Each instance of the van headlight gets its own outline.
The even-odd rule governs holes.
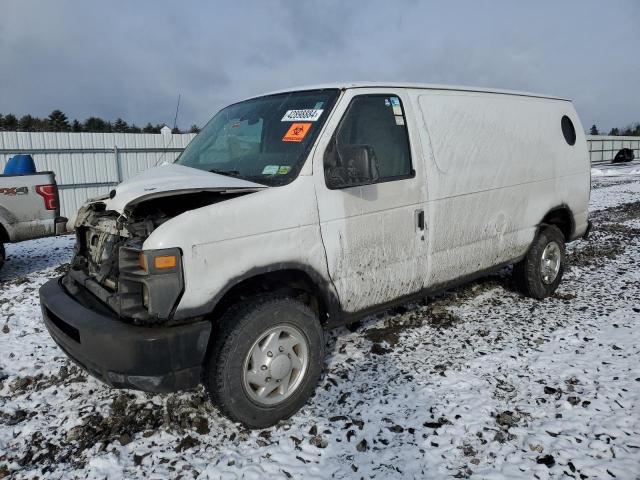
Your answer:
[[[184,283],[182,261],[182,251],[178,248],[151,250],[142,250],[126,247],[121,247],[119,264],[120,272],[118,291],[121,306],[120,311],[121,315],[144,321],[153,320],[159,321],[166,320],[170,318],[184,290]]]

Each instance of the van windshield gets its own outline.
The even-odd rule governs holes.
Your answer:
[[[177,164],[225,175],[236,177],[271,186],[283,185],[293,180],[298,174],[311,147],[328,116],[339,94],[339,89],[325,89],[284,93],[251,99],[226,107],[215,115],[176,160]]]

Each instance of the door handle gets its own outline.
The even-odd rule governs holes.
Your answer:
[[[417,210],[416,213],[417,225],[419,230],[424,231],[425,229],[425,217],[424,210]]]

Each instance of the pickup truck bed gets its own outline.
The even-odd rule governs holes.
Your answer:
[[[5,253],[3,244],[16,242],[51,235],[62,233],[66,230],[66,218],[59,216],[59,197],[54,172],[39,172],[34,174],[10,175],[0,175],[0,268],[4,262]]]

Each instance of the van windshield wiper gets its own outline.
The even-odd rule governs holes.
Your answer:
[[[232,177],[236,177],[240,176],[240,172],[236,170],[228,170],[210,169],[209,172],[218,174]]]

